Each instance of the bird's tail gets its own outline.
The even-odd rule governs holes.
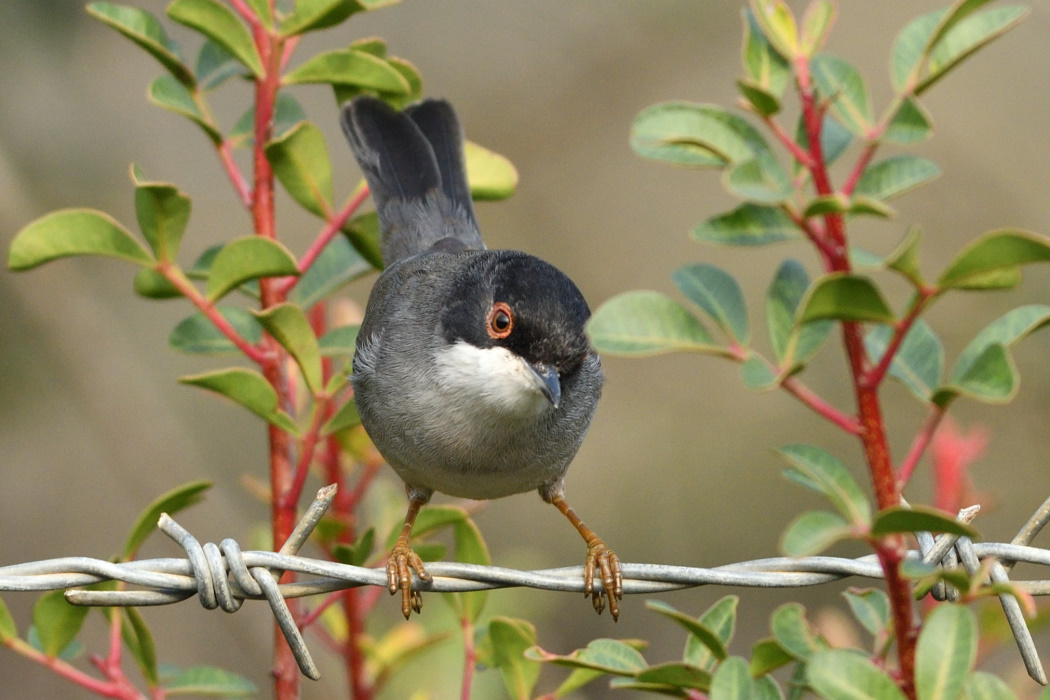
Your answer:
[[[399,112],[378,99],[362,95],[343,106],[340,123],[367,181],[380,219],[382,256],[386,265],[433,248],[448,250],[483,249],[484,245],[479,234],[465,170],[462,129],[451,104],[443,100],[425,100]]]

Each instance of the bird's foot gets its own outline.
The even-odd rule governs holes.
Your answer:
[[[388,588],[390,594],[395,595],[400,589],[402,596],[401,611],[407,620],[412,612],[421,613],[422,597],[420,592],[412,588],[412,580],[411,571],[415,571],[419,578],[425,581],[432,581],[432,576],[426,571],[420,558],[411,548],[406,540],[399,539],[393,549],[387,564]]]
[[[584,571],[584,591],[586,595],[591,597],[592,604],[597,613],[601,615],[607,603],[613,620],[618,621],[619,611],[619,601],[623,599],[621,562],[617,556],[602,540],[596,538],[590,543]],[[601,588],[594,587],[594,577],[596,569],[600,576]]]

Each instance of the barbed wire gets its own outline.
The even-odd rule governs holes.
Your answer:
[[[70,604],[90,606],[149,606],[176,603],[197,595],[204,608],[235,612],[247,600],[266,599],[304,675],[317,681],[321,675],[284,600],[363,586],[387,586],[387,571],[295,556],[335,497],[335,486],[323,487],[280,551],[242,551],[234,539],[203,544],[166,514],[160,516],[159,528],[185,550],[187,558],[159,558],[118,563],[85,557],[66,557],[0,567],[0,591],[33,592],[64,590]],[[874,554],[852,559],[827,556],[766,558],[708,568],[636,563],[622,564],[624,595],[650,594],[708,585],[768,588],[791,588],[815,586],[850,577],[882,579],[882,570]],[[919,550],[908,552],[908,559],[954,568],[961,564],[971,576],[978,572],[982,560],[992,560],[988,575],[992,583],[1009,585],[1033,596],[1050,595],[1050,580],[1010,580],[1008,571],[1018,562],[1050,566],[1050,551],[1028,545],[1050,518],[1050,497],[1009,543],[975,543],[965,536],[918,533]],[[528,571],[452,562],[434,562],[426,564],[433,581],[412,580],[415,590],[448,593],[516,587],[583,593],[583,566]],[[1016,596],[1005,592],[999,598],[1028,674],[1044,686],[1048,680]],[[78,588],[103,581],[118,581],[147,590],[93,591]],[[941,582],[930,591],[937,600],[957,600],[958,590]],[[276,583],[285,570],[309,577],[292,583]],[[980,508],[976,506],[960,511],[959,520],[969,523]]]

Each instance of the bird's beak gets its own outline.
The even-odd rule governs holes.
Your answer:
[[[561,394],[560,382],[557,369],[553,366],[542,363],[530,363],[526,363],[532,373],[537,386],[554,408],[557,408],[560,402]]]

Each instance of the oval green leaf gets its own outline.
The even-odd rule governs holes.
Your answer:
[[[136,272],[133,282],[134,291],[144,298],[157,299],[171,299],[183,296],[182,292],[165,277],[153,268],[143,267]]]
[[[32,222],[16,234],[9,250],[8,265],[13,270],[27,270],[58,258],[77,255],[101,255],[130,261],[140,265],[152,265],[154,261],[146,250],[131,234],[109,215],[99,211],[88,209],[66,209],[48,214]]]
[[[909,507],[893,507],[879,511],[872,525],[870,533],[873,537],[881,537],[891,534],[924,532],[947,533],[979,539],[979,535],[975,529],[968,525],[935,508],[927,506],[916,505]]]
[[[782,649],[774,638],[765,638],[755,643],[752,647],[749,667],[752,677],[756,679],[794,662],[795,658]]]
[[[866,139],[874,124],[871,96],[863,77],[857,69],[848,62],[830,54],[820,54],[812,60],[812,74],[823,97],[831,101],[831,111],[840,122],[854,135]]]
[[[294,7],[294,11],[281,22],[280,31],[281,36],[289,37],[334,26],[339,24],[356,12],[365,9],[355,0],[297,0]]]
[[[972,14],[961,20],[941,35],[930,51],[926,77],[915,88],[915,95],[921,94],[942,78],[951,70],[968,57],[1017,25],[1028,13],[1028,9],[1022,6],[1004,6]],[[976,3],[962,3],[970,6]]]
[[[780,549],[786,556],[801,557],[817,555],[838,541],[853,537],[856,531],[839,515],[825,511],[812,511],[799,515],[786,529],[781,539]]]
[[[775,158],[763,152],[753,159],[733,164],[724,174],[723,183],[730,192],[743,199],[760,204],[777,204],[788,200],[794,193],[793,185]]]
[[[178,323],[168,337],[169,346],[174,350],[190,354],[223,355],[241,355],[240,349],[225,335],[200,311]],[[250,313],[240,308],[219,306],[215,308],[246,342],[255,345],[262,340],[262,328]]]
[[[322,427],[320,431],[320,436],[325,436],[356,427],[361,424],[360,416],[355,402],[351,399],[345,402],[339,409]]]
[[[751,0],[750,5],[755,18],[766,38],[775,49],[786,58],[791,59],[799,53],[799,38],[796,20],[789,6],[782,0]]]
[[[776,100],[780,97],[787,86],[790,75],[790,70],[786,59],[772,47],[762,30],[750,8],[745,8],[742,12],[744,35],[742,51],[742,61],[745,73],[751,83],[759,87]]]
[[[908,145],[919,143],[930,137],[933,130],[932,119],[923,105],[916,100],[909,97],[902,100],[900,106],[888,124],[883,135],[884,140],[893,143]]]
[[[725,354],[726,350],[718,346],[702,324],[680,303],[658,292],[648,291],[636,291],[622,294],[603,303],[587,323],[586,330],[595,348],[601,352],[626,356],[641,356],[680,351],[720,354]]]
[[[137,218],[141,232],[159,261],[173,262],[176,258],[191,211],[191,200],[174,186],[166,183],[144,182],[136,181],[135,203]]]
[[[257,77],[262,77],[265,71],[250,32],[233,11],[216,0],[174,0],[168,7],[166,13],[172,20],[196,30],[222,47],[250,70]]]
[[[801,661],[807,661],[815,654],[827,649],[827,643],[815,633],[805,617],[805,608],[797,603],[787,603],[777,608],[771,617],[771,630],[776,641],[784,651]]]
[[[951,381],[955,382],[965,376],[977,360],[991,345],[998,344],[1008,349],[1033,332],[1050,323],[1050,306],[1035,304],[1016,308],[997,319],[980,331],[960,354],[952,371]]]
[[[905,696],[890,677],[867,658],[852,650],[836,649],[814,654],[807,666],[806,677],[809,684],[819,696],[828,700],[906,700]]]
[[[749,700],[752,696],[752,682],[748,662],[741,657],[733,656],[720,664],[711,681],[710,700]]]
[[[639,113],[632,126],[630,139],[632,148],[641,156],[678,165],[697,167],[721,167],[727,164],[754,159],[760,153],[771,153],[764,139],[746,120],[717,106],[682,102],[669,102],[651,106]]]
[[[258,688],[246,678],[215,667],[199,666],[187,669],[164,681],[164,687],[166,696],[187,695],[199,695],[219,697],[251,697],[258,694]]]
[[[155,642],[152,634],[144,619],[135,607],[123,607],[122,635],[125,644],[129,649],[144,678],[151,687],[159,686],[159,677]]]
[[[157,529],[159,517],[163,513],[173,515],[199,502],[203,498],[204,492],[211,488],[212,483],[208,481],[195,481],[177,487],[158,497],[141,512],[125,541],[121,556],[121,561],[128,561],[134,558],[137,551],[152,532]]]
[[[1017,700],[1017,697],[1005,682],[996,676],[987,672],[976,671],[968,676],[964,681],[962,700]],[[1040,695],[1040,700],[1046,700],[1050,695],[1050,690],[1044,690]]]
[[[353,218],[343,226],[342,232],[356,251],[376,270],[380,270],[384,268],[380,246],[380,236],[378,216],[375,210]]]
[[[812,56],[822,49],[828,33],[835,20],[837,12],[835,5],[829,0],[815,0],[806,8],[803,18],[801,37],[801,52],[808,56]]]
[[[201,374],[183,377],[177,380],[181,383],[201,387],[230,399],[268,422],[296,436],[300,433],[298,427],[289,415],[279,408],[278,396],[273,388],[260,373],[244,368],[228,368]]]
[[[298,275],[298,269],[294,257],[283,245],[273,240],[256,236],[247,236],[230,241],[219,251],[210,267],[206,292],[208,300],[213,302],[246,281],[266,277],[289,276]]]
[[[727,595],[717,601],[698,617],[699,622],[707,629],[713,632],[720,641],[723,648],[727,648],[735,632],[736,613],[739,602],[739,597],[734,595]],[[687,639],[682,659],[687,663],[708,671],[713,671],[719,660],[714,654],[698,637],[691,635]]]
[[[470,141],[465,141],[464,146],[465,163],[472,199],[479,200],[497,201],[508,198],[514,194],[518,181],[518,172],[510,160],[503,156]]]
[[[291,355],[298,365],[309,388],[315,394],[321,391],[324,386],[320,353],[316,336],[309,321],[300,307],[289,301],[261,311],[253,312],[256,318],[267,332]]]
[[[889,374],[900,381],[921,401],[929,402],[932,398],[933,393],[941,384],[944,361],[944,349],[940,340],[930,327],[921,319],[916,321],[902,342],[892,360],[889,369]],[[876,364],[880,362],[894,332],[890,326],[881,325],[872,329],[864,338],[866,350],[872,362]]]
[[[503,680],[511,698],[527,700],[532,697],[532,691],[538,679],[541,667],[539,663],[525,658],[523,652],[536,644],[536,628],[528,621],[504,617],[494,617],[489,623],[489,635],[492,642],[496,667],[500,669]]]
[[[332,171],[324,137],[320,130],[310,122],[304,120],[279,137],[266,144],[265,154],[277,178],[296,202],[308,211],[326,219],[330,217],[333,197]]]
[[[825,495],[846,520],[856,526],[865,527],[871,522],[871,506],[866,497],[843,463],[825,450],[811,445],[799,444],[790,444],[777,450],[793,465],[785,471],[785,476],[796,482],[813,489]]]
[[[795,240],[801,238],[801,234],[791,219],[778,207],[746,203],[731,211],[711,218],[692,228],[692,237],[700,242],[736,246],[756,246],[788,240]]]
[[[165,75],[154,79],[150,84],[148,90],[148,97],[155,105],[191,120],[201,128],[215,145],[222,144],[223,136],[217,128],[201,110],[194,97],[187,88],[172,77]]]
[[[232,77],[246,77],[250,75],[249,71],[221,46],[210,40],[206,40],[198,53],[195,69],[200,89],[206,91],[215,89]]]
[[[873,163],[866,168],[858,183],[855,191],[859,195],[867,196],[877,201],[885,201],[901,195],[939,177],[940,169],[936,164],[927,159],[911,155],[898,155]]]
[[[18,638],[18,632],[16,624],[5,602],[0,597],[0,645],[12,640]]]
[[[691,665],[680,662],[668,662],[654,665],[638,673],[636,679],[641,684],[657,684],[665,686],[671,686],[678,689],[689,688],[707,692],[711,687],[712,677],[710,673]]]
[[[344,85],[400,95],[408,94],[411,90],[409,83],[399,71],[384,60],[364,51],[353,49],[346,49],[321,53],[308,60],[294,70],[284,76],[283,83],[288,84],[321,83]]]
[[[356,341],[361,325],[349,325],[334,328],[325,333],[318,341],[319,348],[323,357],[349,357],[353,355],[356,349]]]
[[[1050,239],[1030,232],[1013,229],[1003,229],[986,233],[969,245],[961,252],[942,274],[937,284],[943,290],[965,286],[967,282],[975,277],[998,271],[1006,270],[1027,264],[1050,261]]]
[[[719,661],[724,660],[728,657],[728,653],[723,642],[717,633],[706,626],[700,619],[692,617],[679,611],[667,603],[657,600],[646,601],[646,607],[670,619],[692,635]]]
[[[181,83],[191,88],[196,83],[193,74],[181,60],[177,44],[169,38],[160,22],[150,13],[140,9],[107,2],[91,2],[86,7],[87,13],[108,25],[148,52],[156,59]]]
[[[933,402],[940,406],[945,406],[959,394],[987,403],[1006,403],[1016,394],[1019,376],[1008,350],[1002,344],[994,343],[985,348],[983,352],[957,377],[954,372],[948,385],[939,389],[933,396]]]
[[[743,294],[738,283],[730,274],[715,266],[703,263],[698,263],[680,268],[673,273],[672,280],[681,292],[685,296],[707,313],[728,336],[740,344],[747,344],[750,338],[750,332],[746,304]]]
[[[877,589],[851,589],[843,592],[843,593],[857,621],[871,634],[877,637],[885,633],[890,623],[890,613],[889,600],[886,593]]]
[[[333,238],[305,272],[301,276],[288,298],[306,310],[318,302],[326,298],[350,282],[363,276],[375,268],[358,253],[344,236],[338,236]]]
[[[867,277],[842,273],[832,273],[822,277],[815,282],[801,306],[798,322],[802,324],[825,319],[862,322],[892,323],[896,320],[892,311],[874,283]]]
[[[68,646],[74,643],[91,608],[72,605],[66,601],[63,590],[47,592],[39,598],[33,607],[33,623],[40,640],[41,649],[47,657],[53,659],[59,657]]]
[[[977,646],[977,622],[972,611],[960,605],[943,604],[937,606],[924,622],[917,646],[915,675],[916,687],[919,700],[955,700],[961,692],[966,677],[972,669],[976,658]]]

